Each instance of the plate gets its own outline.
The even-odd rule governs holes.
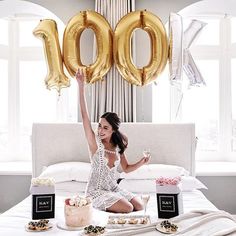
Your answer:
[[[107,229],[118,229],[125,228],[136,227],[145,226],[151,223],[150,216],[148,215],[133,215],[121,214],[117,215],[110,215],[108,218],[108,222],[106,226]],[[146,223],[141,223],[144,218],[146,221]]]
[[[85,229],[83,228],[87,226],[77,227],[67,226],[64,221],[58,221],[57,223],[57,227],[60,229],[70,231],[79,231]]]
[[[178,229],[175,231],[168,230],[160,225],[160,224],[159,222],[156,226],[156,230],[162,233],[167,234],[174,234],[178,232],[179,230],[179,226]]]
[[[28,228],[28,224],[26,225],[25,226],[25,230],[29,232],[40,232],[47,231],[53,228],[53,224],[49,223],[48,223],[46,227],[44,228],[46,229],[33,229],[35,230],[31,229]]]
[[[85,234],[82,230],[82,232],[79,232],[78,236],[89,236],[89,234]],[[105,236],[107,234],[103,233],[105,234],[99,234],[96,236],[103,236],[104,235]]]

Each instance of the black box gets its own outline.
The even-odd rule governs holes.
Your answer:
[[[158,218],[162,218],[167,219],[177,216],[183,213],[183,199],[180,185],[158,185],[157,183],[156,188],[157,206],[158,214]]]
[[[157,199],[158,217],[159,218],[163,218],[168,219],[176,216],[179,215],[178,198],[178,194],[162,194],[157,193],[156,195]]]
[[[45,219],[54,218],[55,216],[55,194],[32,194],[32,219],[34,220],[41,219]]]

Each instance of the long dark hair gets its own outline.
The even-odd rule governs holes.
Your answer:
[[[120,123],[121,123],[120,119],[116,113],[110,112],[105,112],[101,117],[101,118],[105,118],[110,125],[112,126],[113,132],[111,137],[111,141],[115,146],[119,145],[118,146],[120,150],[119,153],[122,155],[127,147],[128,143],[128,139],[119,131]]]

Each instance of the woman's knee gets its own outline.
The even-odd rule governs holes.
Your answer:
[[[133,211],[134,210],[134,206],[131,203],[124,199],[121,199],[110,207],[105,210],[108,211],[118,213],[129,213]]]
[[[139,199],[135,197],[136,198],[134,198],[130,201],[133,206],[133,207],[135,211],[139,211],[144,209],[144,207],[141,201],[140,199],[139,201]]]
[[[140,211],[144,209],[144,207],[142,203],[138,202],[134,205],[134,210],[136,211]]]
[[[129,202],[125,200],[126,201],[122,201],[122,203],[120,203],[119,209],[121,213],[129,213],[133,211],[134,209],[133,205]]]
[[[126,213],[129,213],[133,211],[134,210],[134,206],[129,202],[127,202],[126,209]]]

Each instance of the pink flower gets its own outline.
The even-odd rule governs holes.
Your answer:
[[[181,177],[179,176],[171,178],[165,177],[160,177],[156,179],[156,184],[163,186],[164,185],[178,185],[181,180]]]

